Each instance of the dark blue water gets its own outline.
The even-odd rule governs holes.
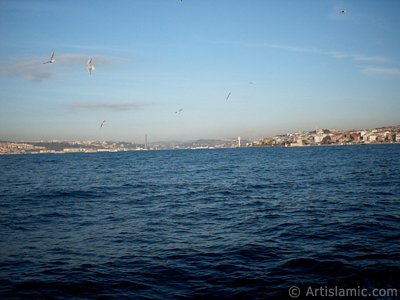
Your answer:
[[[288,298],[288,288],[295,285],[303,289],[318,285],[376,288],[400,287],[400,145],[201,150],[81,154],[0,156],[0,298],[17,298],[58,299],[62,298],[169,299],[247,299]]]

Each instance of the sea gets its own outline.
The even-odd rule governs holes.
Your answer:
[[[343,299],[346,291],[369,292],[350,299],[400,299],[400,144],[387,145],[368,145],[285,148],[252,148],[189,150],[137,151],[113,153],[92,153],[5,155],[0,156],[0,299],[295,299]]]

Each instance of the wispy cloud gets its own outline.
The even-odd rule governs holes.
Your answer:
[[[343,52],[338,51],[334,51],[317,48],[312,48],[293,46],[288,45],[272,44],[261,44],[264,46],[270,48],[280,49],[293,52],[300,52],[314,54],[330,56],[331,58],[338,59],[350,59],[354,61],[362,61],[382,63],[388,63],[392,61],[390,58],[383,56],[372,56],[361,54],[351,54]]]
[[[382,56],[375,56],[357,55],[353,55],[351,56],[353,60],[358,61],[376,62],[379,63],[390,63],[392,60],[390,58]]]
[[[75,103],[69,106],[73,109],[76,110],[91,110],[112,111],[134,111],[141,110],[146,107],[151,105],[154,103],[146,102],[135,102],[131,101],[133,102],[85,102]]]
[[[373,63],[377,64],[384,65],[383,67],[379,66],[375,67],[366,67],[360,70],[364,75],[371,75],[389,77],[400,77],[400,68],[398,68],[399,63],[387,56],[373,55],[357,54],[321,49],[322,48],[303,47],[281,44],[259,43],[257,44],[246,44],[243,46],[250,47],[261,47],[266,48],[279,49],[284,51],[318,55],[327,56],[333,59],[348,60],[361,63]]]
[[[400,77],[400,68],[393,68],[375,67],[369,67],[362,70],[363,73],[369,75],[381,75],[391,77]]]
[[[354,61],[374,62],[379,63],[392,63],[394,62],[392,58],[386,56],[376,55],[369,55],[357,53],[349,53],[341,51],[312,47],[307,47],[294,45],[284,44],[279,44],[263,42],[256,43],[246,42],[218,41],[211,41],[211,43],[218,44],[227,44],[241,47],[254,48],[264,48],[277,49],[290,52],[295,52],[309,54],[323,55],[328,56],[334,59],[346,59]]]
[[[310,48],[295,46],[288,45],[274,44],[258,44],[260,46],[262,46],[270,48],[280,49],[289,51],[294,52],[313,53],[320,54],[324,54],[324,51],[320,49],[316,48]],[[258,46],[257,45],[257,44],[254,45]]]
[[[95,64],[111,64],[119,62],[123,60],[122,58],[113,56],[98,55],[94,54],[70,53],[64,53],[59,55],[56,54],[56,58],[58,62],[66,65],[69,64],[78,64],[87,63],[85,62],[89,59],[87,58],[93,58]]]
[[[48,68],[44,68],[42,62],[36,59],[27,59],[29,60],[16,61],[6,64],[1,67],[0,75],[4,77],[20,77],[26,80],[34,82],[40,82],[47,79],[51,78],[53,76],[53,72]]]
[[[46,65],[42,64],[49,59],[51,53],[49,53],[47,57],[36,57],[10,61],[0,66],[0,76],[7,77],[19,77],[32,82],[40,82],[52,78],[55,73],[54,66]],[[55,64],[57,68],[62,67],[62,68],[75,67],[78,65],[85,65],[88,59],[93,58],[94,65],[107,65],[117,63],[123,61],[123,59],[119,57],[93,54],[94,55],[79,53],[55,53],[55,57],[56,61]]]

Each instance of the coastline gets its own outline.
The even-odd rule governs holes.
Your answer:
[[[72,151],[56,151],[48,150],[36,152],[37,151],[27,152],[18,152],[0,153],[0,156],[13,155],[35,155],[52,154],[56,155],[69,154],[84,154],[107,153],[136,152],[137,151],[168,151],[191,150],[208,150],[231,149],[253,149],[266,148],[270,149],[275,148],[296,148],[329,147],[364,146],[394,145],[400,145],[400,143],[396,142],[384,142],[380,143],[358,143],[336,144],[321,144],[307,145],[295,146],[273,145],[257,145],[251,146],[233,147],[235,146],[227,147],[198,147],[176,148],[160,148],[138,149],[112,149],[97,151],[92,149]]]
[[[240,136],[236,139],[202,139],[185,142],[161,142],[147,143],[147,135],[145,135],[145,143],[139,144],[133,142],[97,141],[86,140],[70,141],[55,140],[51,141],[25,142],[18,142],[0,141],[0,155],[9,154],[54,154],[77,153],[121,152],[132,151],[169,150],[194,149],[192,150],[207,149],[235,148],[270,147],[291,147],[330,146],[363,145],[396,144],[400,144],[400,125],[395,125],[372,129],[352,130],[341,131],[334,129],[318,129],[311,131],[301,131],[261,138],[256,140],[242,139]]]

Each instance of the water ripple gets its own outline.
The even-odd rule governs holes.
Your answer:
[[[154,151],[96,154],[0,156],[0,168],[5,175],[0,177],[0,298],[32,298],[221,299],[287,299],[288,288],[293,284],[302,287],[335,284],[344,287],[399,287],[400,262],[400,148],[397,144],[359,147],[329,147],[209,150],[205,151]]]

